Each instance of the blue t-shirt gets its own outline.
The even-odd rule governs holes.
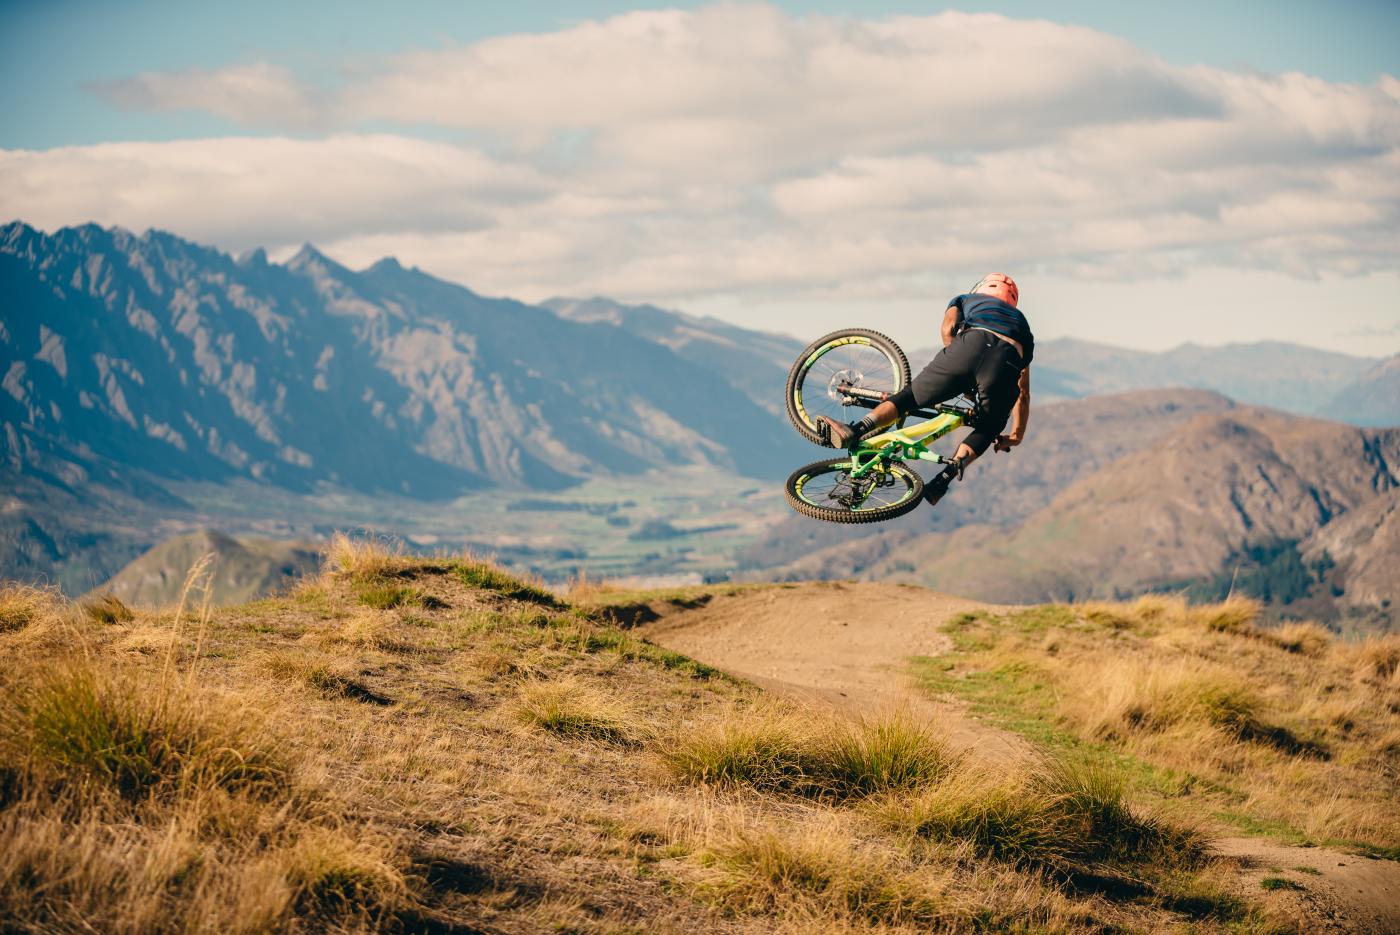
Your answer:
[[[961,295],[950,301],[949,306],[957,307],[961,313],[964,327],[985,329],[1008,337],[1019,343],[1024,352],[1023,365],[1030,365],[1034,352],[1034,338],[1028,322],[1023,313],[994,296],[977,293]]]

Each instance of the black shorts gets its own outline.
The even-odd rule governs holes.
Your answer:
[[[933,358],[905,389],[891,397],[901,415],[938,404],[961,394],[973,395],[981,409],[980,418],[972,433],[962,441],[980,456],[1003,430],[1019,395],[1019,379],[1024,366],[1021,356],[1013,345],[985,331],[970,329],[963,332]]]

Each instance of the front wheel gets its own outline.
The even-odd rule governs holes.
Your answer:
[[[785,491],[789,504],[801,515],[836,523],[866,523],[883,521],[903,515],[920,505],[923,488],[923,481],[912,469],[897,460],[876,465],[859,478],[851,476],[851,458],[818,461],[798,469],[786,480]]]
[[[854,401],[843,389],[851,387],[872,395],[877,400],[897,393],[910,383],[911,373],[907,357],[894,341],[880,333],[864,329],[850,328],[828,334],[809,345],[791,366],[786,385],[786,409],[793,426],[808,441],[824,445],[826,437],[819,420],[823,415],[840,422],[850,421],[853,415],[867,411],[875,404],[868,396],[860,408],[853,408]]]

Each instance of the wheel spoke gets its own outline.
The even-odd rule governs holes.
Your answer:
[[[904,469],[895,469],[893,485],[881,485],[870,475],[853,480],[848,466],[830,466],[823,472],[810,475],[803,481],[800,498],[813,505],[824,509],[853,512],[869,512],[899,505],[907,501],[914,488]],[[864,490],[864,496],[856,497],[858,490]],[[877,483],[873,488],[865,489],[870,483]]]
[[[897,389],[892,362],[882,351],[867,344],[845,344],[826,351],[808,368],[796,390],[803,407],[815,425],[823,415],[840,421],[849,421],[853,416],[849,414],[852,409],[861,410],[869,407],[856,405],[846,406],[830,396],[831,384],[838,374],[849,371],[862,375],[859,384],[862,388],[891,394]]]

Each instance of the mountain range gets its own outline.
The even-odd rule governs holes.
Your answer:
[[[95,584],[170,535],[222,522],[218,506],[193,508],[182,499],[189,483],[227,487],[230,497],[327,495],[434,502],[473,492],[558,490],[593,479],[683,466],[774,481],[819,453],[795,439],[780,413],[783,378],[805,341],[651,306],[561,297],[536,306],[481,295],[387,259],[354,272],[307,246],[283,264],[257,250],[238,258],[166,233],[83,226],[45,233],[16,221],[0,229],[0,485],[0,576]],[[1364,359],[1275,342],[1147,353],[1066,339],[1041,342],[1033,380],[1035,404],[1029,441],[1013,454],[986,457],[941,505],[877,527],[836,527],[789,517],[735,557],[735,573],[764,577],[863,576],[916,580],[995,601],[1124,594],[1149,588],[1215,588],[1296,580],[1272,596],[1325,614],[1378,607],[1391,600],[1398,554],[1394,431],[1346,427],[1400,425],[1400,357]],[[283,556],[267,554],[254,563],[275,578]],[[219,540],[222,551],[261,555],[260,547]],[[158,554],[138,567],[173,565]]]
[[[636,472],[657,465],[699,463],[764,478],[783,473],[791,444],[774,416],[705,366],[624,329],[563,318],[537,306],[484,297],[387,260],[355,273],[306,246],[285,264],[271,264],[260,251],[238,259],[158,231],[140,235],[88,225],[47,235],[17,222],[0,229],[0,294],[6,296],[0,334],[5,360],[0,407],[5,459],[14,467],[59,478],[103,459],[159,477],[218,481],[244,477],[303,491],[321,483],[435,499],[491,484],[544,489],[563,487],[597,473]]]

